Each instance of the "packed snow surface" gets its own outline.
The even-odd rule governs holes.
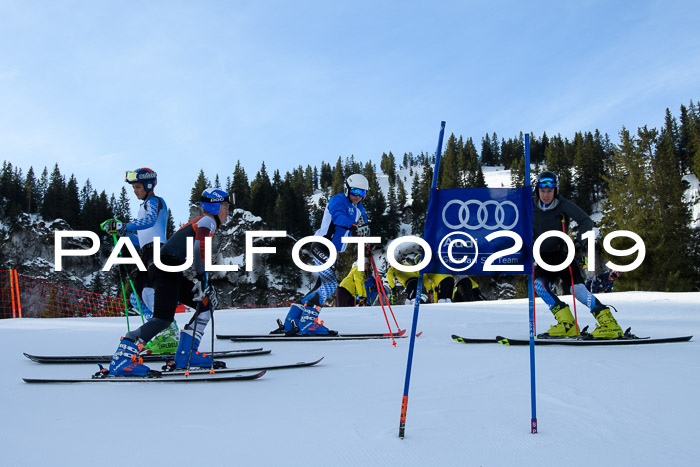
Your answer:
[[[405,440],[397,437],[410,339],[400,339],[394,348],[389,340],[333,342],[236,343],[216,339],[216,350],[264,347],[273,350],[270,355],[226,360],[229,366],[289,363],[326,357],[316,368],[271,371],[257,381],[177,384],[159,383],[29,385],[21,377],[88,376],[98,369],[93,365],[40,365],[25,358],[21,352],[40,354],[112,354],[127,326],[124,318],[10,319],[0,321],[2,380],[2,466],[232,465],[245,466],[486,466],[695,465],[700,456],[698,420],[700,413],[700,293],[629,292],[600,295],[601,300],[617,307],[616,319],[641,337],[696,336],[688,343],[608,347],[536,347],[536,405],[539,434],[530,434],[531,405],[529,348],[496,344],[466,345],[452,341],[451,334],[473,337],[528,337],[528,300],[424,305],[420,310],[409,397]],[[286,312],[283,308],[254,310],[219,310],[215,315],[216,333],[267,333]],[[324,309],[322,316],[328,326],[346,332],[382,332],[387,326],[380,307]],[[401,327],[410,329],[414,307],[394,306],[394,312]],[[538,298],[538,332],[555,322]],[[593,325],[594,320],[582,304],[577,309],[581,325]],[[185,314],[176,316],[181,327],[190,316]],[[210,347],[211,335],[204,338],[203,350]]]

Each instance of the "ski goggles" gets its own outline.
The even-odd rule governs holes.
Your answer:
[[[125,181],[131,183],[139,181],[138,178],[138,173],[134,171],[127,171],[125,175]]]
[[[364,198],[367,190],[356,188],[355,189],[354,187],[349,189],[349,194],[351,195],[358,196],[362,198]]]
[[[538,188],[549,188],[553,189],[557,187],[557,185],[556,180],[555,180],[551,178],[544,178],[539,180],[538,180],[537,184]]]

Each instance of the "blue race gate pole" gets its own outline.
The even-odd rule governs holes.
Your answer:
[[[420,302],[422,291],[423,272],[422,269],[419,273],[413,317],[411,329],[410,340],[404,389],[401,408],[399,435],[399,439],[404,439],[405,431],[405,424],[407,409],[408,397],[413,356],[417,326]],[[439,165],[445,127],[445,121],[442,121],[441,124],[437,149],[436,154],[436,159],[432,183],[432,189],[436,189],[439,171]],[[426,212],[426,223],[428,217]]]
[[[535,332],[534,309],[534,292],[533,288],[534,272],[534,263],[530,270],[532,271],[528,278],[529,317],[529,331],[530,369],[531,391],[531,433],[536,435],[537,431],[536,402],[536,390],[535,367]],[[525,179],[526,187],[531,188],[530,176],[530,136],[529,133],[525,135]],[[532,245],[525,245],[526,248],[532,249]]]

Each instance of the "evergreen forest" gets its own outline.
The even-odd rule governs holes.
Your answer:
[[[551,170],[560,176],[560,193],[589,213],[600,212],[603,218],[597,223],[602,235],[619,230],[632,230],[644,239],[647,255],[643,265],[624,276],[616,290],[700,291],[700,227],[692,220],[692,206],[684,198],[688,176],[700,177],[700,105],[681,105],[676,117],[667,108],[663,128],[640,127],[635,132],[623,127],[619,133],[619,143],[613,145],[609,136],[598,131],[578,132],[568,138],[561,135],[530,135],[532,175],[542,170]],[[436,155],[404,153],[400,158],[389,152],[381,155],[378,167],[371,160],[363,163],[351,156],[317,166],[298,167],[283,174],[263,163],[254,176],[249,176],[239,160],[232,174],[208,174],[200,171],[192,186],[190,203],[197,203],[203,189],[210,186],[224,189],[235,196],[235,207],[259,216],[273,229],[285,230],[295,238],[311,235],[319,225],[327,200],[336,193],[342,192],[344,179],[352,173],[361,173],[369,179],[371,195],[363,202],[368,214],[373,236],[381,236],[387,242],[399,235],[401,223],[410,225],[413,234],[422,235]],[[99,233],[95,219],[117,218],[130,221],[130,201],[125,187],[116,196],[94,187],[88,179],[81,186],[75,176],[62,174],[57,163],[50,172],[46,166],[39,174],[32,166],[24,170],[16,164],[4,160],[0,174],[0,218],[9,226],[23,213],[40,215],[45,219],[63,218],[74,230],[89,230]],[[437,188],[486,187],[483,166],[500,166],[511,170],[512,186],[525,185],[524,133],[505,139],[494,133],[484,135],[479,141],[451,134],[444,143]],[[390,183],[386,197],[379,189],[378,172],[386,175]],[[407,169],[410,176],[405,180],[398,176],[398,169]],[[619,249],[629,247],[623,238],[613,245]],[[170,216],[168,236],[176,229]],[[603,261],[611,258],[599,255]]]

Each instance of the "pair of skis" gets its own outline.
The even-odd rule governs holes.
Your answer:
[[[232,381],[247,381],[261,378],[267,371],[272,370],[299,368],[314,366],[323,360],[323,357],[314,361],[287,364],[218,369],[213,372],[209,369],[190,369],[188,376],[185,369],[169,369],[168,363],[163,367],[164,371],[144,376],[109,376],[100,364],[100,370],[92,378],[22,378],[26,383],[72,383],[95,382],[209,382]],[[102,355],[92,356],[37,356],[24,353],[27,358],[38,363],[104,363],[111,361],[111,356]],[[255,349],[240,350],[211,353],[214,358],[230,358],[255,355],[262,355],[269,354],[271,350]],[[167,362],[172,355],[152,354],[143,356],[150,361],[156,361],[160,360]],[[235,373],[254,372],[249,374],[241,375]]]
[[[235,335],[217,334],[216,338],[230,340],[236,342],[295,342],[328,341],[359,340],[388,339],[405,338],[406,329],[397,332],[389,333],[369,333],[326,335],[302,335],[298,334],[287,336],[283,334]]]
[[[625,337],[614,339],[601,339],[581,337],[581,338],[570,337],[562,338],[538,338],[534,340],[535,345],[556,345],[579,346],[607,346],[628,345],[655,344],[681,342],[689,341],[693,336],[682,336],[661,338],[639,337],[627,334]],[[459,343],[470,344],[477,344],[498,343],[509,346],[527,346],[531,343],[529,339],[515,339],[498,336],[494,338],[468,338],[452,334],[452,339]]]

